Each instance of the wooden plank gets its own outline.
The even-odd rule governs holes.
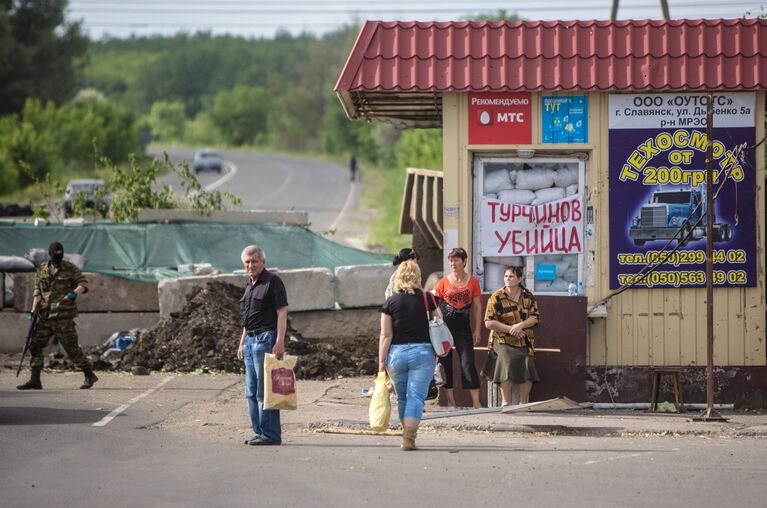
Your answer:
[[[681,289],[675,288],[663,289],[664,297],[664,306],[665,314],[663,318],[664,356],[666,365],[680,365],[681,359],[680,316],[681,312],[680,293]]]
[[[401,234],[413,234],[413,223],[411,215],[412,200],[415,177],[412,172],[408,171],[404,184],[403,195],[403,199],[400,214],[399,227],[398,232]]]
[[[680,320],[679,335],[680,333],[680,365],[697,365],[696,350],[696,330],[695,301],[695,289],[681,289]]]
[[[728,316],[728,294],[724,288],[714,289],[714,366],[730,365],[728,342],[732,339],[728,334],[729,330],[728,324],[730,316]]]
[[[624,294],[613,299],[613,307],[608,315],[605,335],[606,341],[603,346],[604,347],[605,363],[609,365],[615,365],[620,363],[621,321],[621,317],[623,313],[622,304],[625,298]]]
[[[557,353],[561,352],[561,348],[535,348],[536,353],[537,352],[553,352]],[[486,351],[490,349],[489,347],[483,346],[476,346],[472,349],[477,350],[481,350]],[[455,349],[455,347],[452,348]]]
[[[726,312],[728,317],[727,336],[718,338],[726,340],[728,348],[728,357],[730,365],[745,365],[745,352],[746,340],[744,326],[744,288],[728,288],[723,291],[727,294],[727,308]]]
[[[652,346],[650,324],[650,296],[651,290],[641,290],[631,291],[633,299],[634,327],[636,342],[638,365],[648,365],[652,363]]]
[[[764,288],[760,282],[756,288],[746,288],[745,299],[744,319],[746,339],[745,343],[746,359],[746,365],[767,365],[767,350],[765,347],[765,322],[764,301],[761,292]]]
[[[503,408],[499,407],[491,407],[487,408],[472,409],[427,413],[423,413],[421,420],[428,420],[464,416],[468,416],[491,413],[500,413]]]
[[[650,359],[650,364],[655,365],[666,365],[665,358],[663,321],[665,316],[664,303],[664,294],[665,290],[655,288],[646,290],[649,294],[650,313],[648,317],[650,330],[650,346],[651,350]]]
[[[707,366],[707,338],[706,317],[707,313],[706,300],[706,288],[697,288],[693,290],[695,293],[695,298],[696,320],[698,324],[696,331],[696,356],[698,365]]]
[[[566,397],[560,397],[558,398],[524,404],[510,405],[499,407],[460,410],[429,413],[424,413],[421,420],[430,420],[454,417],[479,415],[480,414],[497,413],[508,414],[522,412],[543,412],[569,410],[582,408],[579,404]]]
[[[580,405],[577,403],[566,397],[558,397],[558,398],[524,404],[512,405],[504,406],[501,410],[501,414],[506,414],[524,412],[541,412],[580,409]]]
[[[606,360],[604,353],[604,346],[607,335],[606,334],[607,319],[597,319],[595,320],[590,320],[587,341],[587,365],[604,365]]]

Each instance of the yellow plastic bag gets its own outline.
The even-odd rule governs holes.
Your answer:
[[[385,432],[389,427],[389,422],[391,411],[391,405],[389,395],[389,390],[387,384],[386,372],[379,372],[375,382],[375,385],[369,408],[369,420],[371,428],[376,432]]]
[[[297,362],[297,356],[284,355],[278,359],[274,354],[266,353],[264,360],[264,401],[263,403],[264,409],[297,410],[296,380],[294,370],[293,370]]]

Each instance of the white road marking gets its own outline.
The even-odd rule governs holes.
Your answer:
[[[173,379],[173,376],[169,376],[164,379],[156,386],[135,397],[127,402],[127,403],[120,406],[111,412],[101,420],[92,424],[92,426],[105,426],[112,420],[121,413],[137,402],[151,394]]]
[[[333,222],[328,229],[330,230],[334,230],[338,229],[339,223],[345,221],[353,203],[356,194],[358,190],[358,186],[357,182],[352,182],[350,185],[350,189],[345,202],[344,206],[339,214]]]
[[[223,161],[228,166],[230,170],[227,174],[210,184],[205,187],[205,191],[211,191],[215,189],[231,179],[237,172],[237,168],[234,164],[229,161]]]

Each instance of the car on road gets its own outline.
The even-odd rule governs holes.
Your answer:
[[[222,173],[223,160],[222,155],[217,151],[209,149],[205,149],[195,152],[192,167],[196,174],[206,170],[214,171],[218,173]]]
[[[111,203],[111,195],[108,190],[106,182],[101,179],[77,179],[71,181],[67,184],[64,199],[64,217],[71,217],[75,211],[76,205],[88,209],[95,209],[102,217],[106,217]]]

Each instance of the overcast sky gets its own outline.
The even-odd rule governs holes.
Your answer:
[[[371,0],[284,0],[274,1],[252,0],[70,0],[69,19],[83,20],[86,33],[96,40],[104,36],[121,37],[155,34],[170,35],[177,32],[209,31],[215,34],[229,34],[253,37],[272,37],[279,28],[294,34],[307,32],[319,35],[347,24],[353,24],[363,20],[434,20],[443,21],[461,19],[481,13],[497,12],[500,8],[528,20],[609,19],[613,0],[531,0],[519,1],[425,0],[399,1]],[[737,18],[745,16],[756,17],[767,7],[767,0],[668,0],[671,18]],[[619,0],[618,19],[662,19],[659,0]]]

